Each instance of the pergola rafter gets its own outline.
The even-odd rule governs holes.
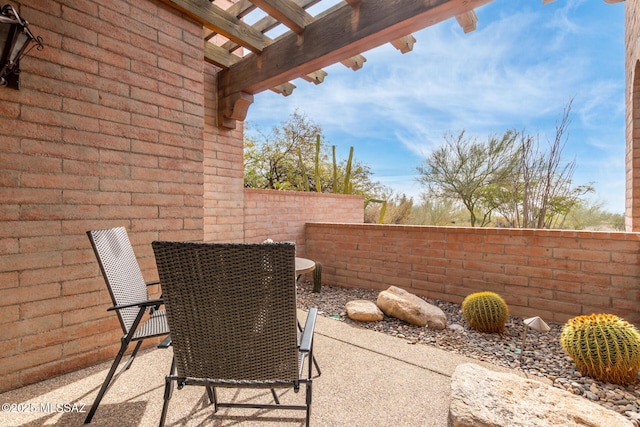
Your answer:
[[[241,20],[241,19],[218,6],[206,0],[161,0],[165,3],[179,10],[202,24],[206,28],[210,29],[217,33],[222,35],[255,53],[259,53],[269,44],[269,40],[263,34]]]
[[[218,125],[227,128],[234,128],[236,120],[244,120],[254,94],[270,89],[287,97],[296,86],[290,82],[298,77],[318,85],[328,75],[322,68],[339,62],[354,70],[360,69],[367,60],[361,53],[389,42],[402,53],[410,52],[416,40],[411,33],[451,18],[456,18],[466,33],[475,29],[477,18],[473,10],[493,0],[346,0],[313,16],[307,10],[322,0],[161,0],[201,23],[208,30],[204,36],[204,60],[221,68],[218,81]],[[246,16],[259,9],[266,15],[251,25],[245,22]],[[279,25],[284,25],[288,30],[274,39],[265,34]]]
[[[476,30],[478,18],[474,10],[493,0],[345,0],[313,16],[306,10],[323,0],[161,0],[199,22],[209,31],[204,37],[204,60],[221,68],[218,83],[218,122],[221,127],[235,128],[235,121],[244,119],[255,94],[265,90],[272,90],[288,97],[296,86],[290,81],[299,78],[317,84],[322,83],[328,74],[322,68],[339,62],[355,71],[362,67],[366,59],[361,53],[389,42],[402,53],[410,52],[416,40],[411,33],[454,17],[465,33]],[[252,25],[245,23],[244,18],[258,9],[266,14]],[[264,34],[282,24],[289,30],[274,39]],[[607,3],[617,3],[625,0],[603,0]],[[555,0],[542,0],[543,5]],[[221,41],[217,36],[225,37]]]
[[[314,21],[313,17],[305,11],[305,9],[292,0],[251,0],[252,3],[267,13],[276,20],[282,23],[296,33],[302,33],[307,26]]]

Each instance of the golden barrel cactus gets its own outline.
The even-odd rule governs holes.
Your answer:
[[[462,312],[470,327],[478,331],[491,333],[496,332],[503,332],[508,318],[508,307],[505,301],[498,294],[491,292],[479,292],[468,295],[464,300],[462,304]]]
[[[615,315],[607,314],[592,314],[572,318],[565,324],[560,339],[561,344],[566,353],[571,357],[579,370],[584,374],[605,382],[621,384],[629,384],[636,381],[640,363],[640,334],[634,326]]]

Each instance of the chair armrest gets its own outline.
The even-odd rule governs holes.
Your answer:
[[[119,310],[122,309],[132,307],[141,307],[157,306],[163,304],[163,300],[161,299],[157,299],[153,300],[149,300],[140,302],[125,304],[113,306],[107,309],[107,311]]]
[[[312,345],[316,319],[317,315],[317,308],[314,307],[309,310],[305,323],[299,349],[302,352],[310,352]]]
[[[147,287],[155,285],[160,285],[160,281],[158,280],[159,281],[146,282],[146,285]],[[162,304],[158,304],[157,306],[151,308],[152,311],[157,310],[160,308],[158,307]],[[163,297],[162,293],[160,296],[160,299],[164,298]]]
[[[168,348],[172,346],[172,342],[171,335],[167,335],[157,346],[157,348]]]

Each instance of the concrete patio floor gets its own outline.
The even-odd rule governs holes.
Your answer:
[[[316,327],[314,350],[323,374],[314,380],[311,426],[447,426],[451,375],[458,364],[471,362],[502,371],[506,369],[424,345],[410,344],[405,340],[346,324],[320,315]],[[26,404],[35,412],[1,412],[0,426],[80,426],[87,413],[54,411],[57,404],[86,404],[84,411],[88,410],[109,367],[109,362],[1,394],[0,401],[4,404]],[[158,424],[163,401],[164,378],[170,367],[172,350],[150,349],[139,355],[128,372],[124,373],[105,396],[91,424],[95,426],[153,426]],[[166,426],[264,426],[304,426],[304,411],[221,408],[215,415],[202,387],[186,387],[181,390],[175,390],[169,406]],[[270,403],[270,392],[266,390],[248,390],[220,389],[221,399],[230,398],[236,401],[258,399]],[[297,394],[290,390],[279,391],[281,403],[303,403],[304,388]]]

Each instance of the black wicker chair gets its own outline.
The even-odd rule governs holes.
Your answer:
[[[112,300],[113,306],[107,310],[116,312],[124,334],[121,340],[121,346],[84,422],[90,423],[102,399],[109,388],[125,370],[130,367],[144,339],[159,336],[168,335],[168,328],[166,320],[165,311],[157,309],[163,304],[161,299],[150,300],[146,287],[159,282],[145,283],[138,263],[124,226],[112,229],[88,231],[87,234],[92,245]],[[118,373],[115,373],[131,341],[138,341],[129,358]],[[148,312],[150,316],[144,316]]]
[[[152,242],[167,312],[167,317],[173,345],[174,361],[166,381],[164,403],[160,423],[163,427],[175,381],[180,389],[186,385],[204,386],[215,411],[220,407],[270,408],[306,410],[306,424],[309,424],[312,395],[312,345],[317,309],[310,309],[300,338],[297,329],[295,272],[295,245],[291,243],[243,244],[221,244],[162,242]],[[275,403],[250,403],[218,402],[216,387],[271,389]],[[301,384],[305,385],[306,397],[304,405],[280,405],[275,388],[293,388],[297,393]]]

